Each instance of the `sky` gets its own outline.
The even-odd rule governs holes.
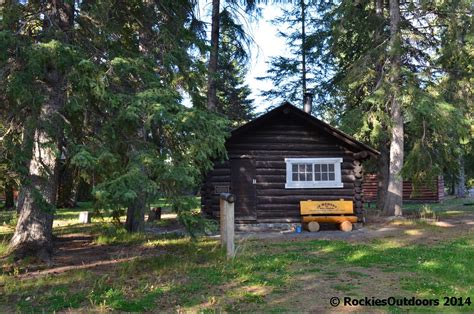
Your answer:
[[[251,98],[253,98],[257,114],[265,111],[270,105],[259,95],[261,90],[271,89],[272,85],[271,81],[262,81],[255,78],[265,76],[268,68],[268,62],[272,56],[285,55],[287,50],[284,41],[277,36],[278,31],[278,27],[272,24],[271,20],[280,15],[282,4],[278,4],[266,5],[262,4],[258,6],[261,10],[261,17],[256,21],[241,21],[247,32],[253,39],[254,43],[251,50],[251,58],[248,67],[248,73],[246,77],[246,82],[252,90]],[[211,1],[207,0],[200,0],[200,4],[201,18],[207,22],[210,22]]]
[[[281,14],[281,8],[277,5],[262,5],[262,16],[257,22],[251,23],[249,31],[254,39],[255,44],[251,52],[251,61],[249,65],[249,71],[246,78],[246,82],[252,90],[252,98],[255,99],[256,111],[259,112],[265,111],[269,106],[261,96],[259,96],[260,90],[272,89],[272,82],[268,80],[264,81],[258,80],[255,78],[265,76],[268,68],[267,62],[269,62],[272,56],[285,55],[287,50],[284,40],[277,36],[278,27],[272,24],[270,21]]]

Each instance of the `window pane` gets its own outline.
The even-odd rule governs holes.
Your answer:
[[[292,164],[292,172],[294,173],[298,172],[298,165],[296,164]]]
[[[335,161],[330,158],[307,158],[309,159],[300,160],[296,159],[289,161],[290,163],[287,169],[292,172],[287,174],[289,186],[291,188],[303,185],[305,187],[312,187],[311,183],[315,182],[314,188],[325,187],[329,187],[334,186],[334,183],[341,183],[340,180],[336,181],[336,166],[337,168],[339,176],[341,167],[339,161]],[[292,187],[291,182],[295,182]]]
[[[292,172],[292,181],[299,181],[298,178],[298,173],[294,172],[293,174]]]

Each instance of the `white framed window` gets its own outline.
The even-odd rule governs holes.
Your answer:
[[[342,158],[285,158],[286,166],[286,183],[285,188],[342,188],[343,184],[341,178],[341,168]]]

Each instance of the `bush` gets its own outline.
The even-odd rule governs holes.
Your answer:
[[[213,232],[217,230],[217,225],[215,221],[210,220],[203,217],[199,209],[199,202],[197,198],[193,196],[188,197],[183,197],[171,200],[172,210],[177,213],[179,222],[184,226],[192,238],[194,238],[200,234],[208,234]]]
[[[418,216],[423,219],[437,219],[437,217],[436,212],[432,209],[430,205],[424,204],[418,212]]]

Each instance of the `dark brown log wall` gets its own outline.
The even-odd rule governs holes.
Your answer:
[[[417,193],[413,193],[413,184],[409,181],[403,181],[403,197],[404,201],[415,201],[438,202],[442,201],[444,197],[444,182],[443,177],[439,176],[437,180],[433,182],[431,186],[427,186],[421,187]],[[372,202],[376,200],[377,196],[377,174],[368,174],[364,176],[363,191],[364,201],[368,202]]]
[[[276,119],[252,131],[232,137],[227,143],[227,147],[229,158],[253,158],[256,169],[256,220],[247,222],[281,222],[300,221],[299,204],[300,200],[336,200],[341,199],[354,200],[354,207],[362,219],[362,213],[361,176],[356,177],[354,170],[356,164],[353,156],[354,152],[344,147],[344,144],[333,137],[295,118],[289,114],[280,116]],[[298,189],[285,189],[286,177],[286,167],[285,158],[306,158],[309,157],[339,157],[344,159],[341,165],[341,178],[344,186],[340,188]],[[203,211],[208,215],[217,217],[219,212],[219,199],[215,190],[216,186],[230,186],[231,179],[230,170],[230,160],[223,163],[217,163],[206,179],[201,190]],[[236,208],[236,220],[238,221],[238,208]]]

